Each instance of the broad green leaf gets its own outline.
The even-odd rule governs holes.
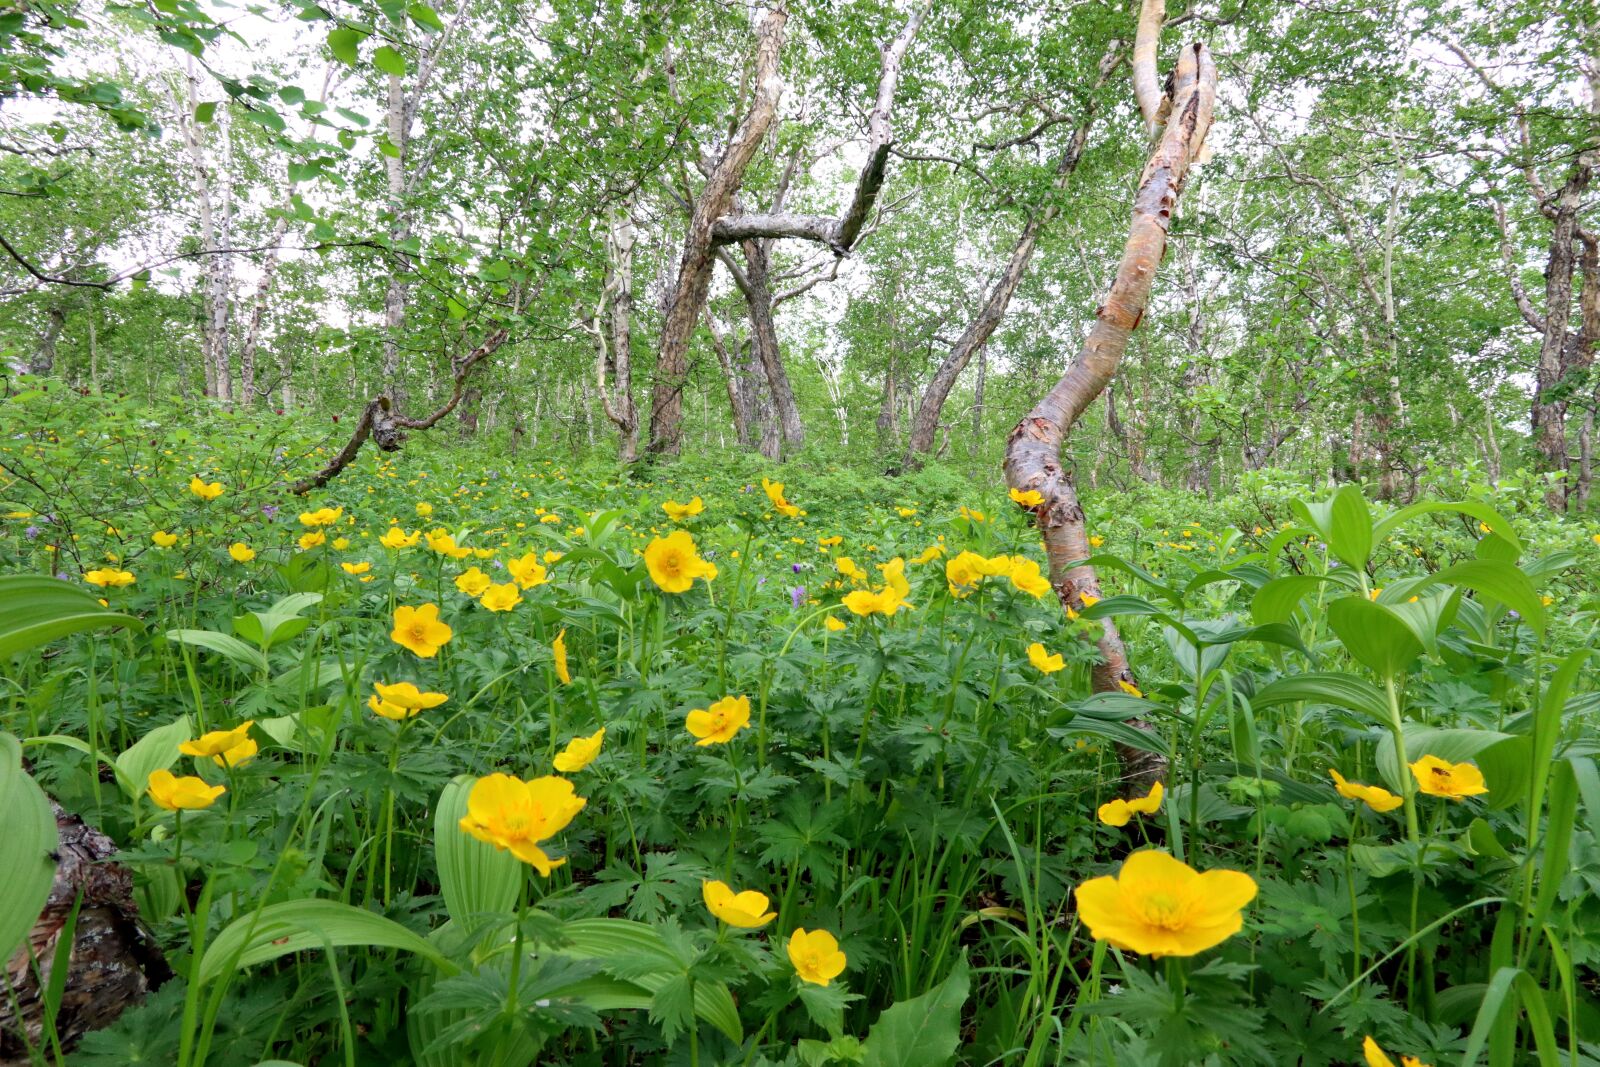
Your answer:
[[[460,829],[459,822],[467,814],[467,797],[476,778],[462,774],[446,785],[436,805],[434,823],[434,844],[441,891],[448,915],[465,929],[472,929],[483,916],[509,914],[516,910],[519,888],[527,874],[522,863],[509,852],[480,841]]]
[[[374,51],[372,59],[373,64],[380,70],[388,74],[400,77],[404,76],[407,68],[405,59],[397,50],[385,44]]]
[[[1302,575],[1289,575],[1271,580],[1258,589],[1251,603],[1251,613],[1256,622],[1262,624],[1287,622],[1299,608],[1302,600],[1317,593],[1331,579],[1322,576]]]
[[[569,940],[556,951],[579,958],[627,960],[628,980],[653,996],[675,978],[684,974],[690,962],[679,957],[654,928],[645,924],[623,919],[598,918],[575,920],[564,925],[561,933]],[[715,1027],[737,1044],[743,1041],[743,1033],[736,1005],[727,985],[702,978],[694,983],[694,1009],[696,1016]]]
[[[179,745],[190,740],[193,734],[188,716],[180,716],[177,720],[151,730],[116,758],[113,764],[119,786],[130,799],[136,799],[146,792],[150,775],[157,770],[171,767],[180,757]]]
[[[1351,674],[1309,672],[1282,677],[1262,688],[1251,699],[1252,705],[1258,708],[1292,702],[1325,703],[1366,714],[1380,722],[1388,722],[1390,709],[1384,693],[1363,678]]]
[[[1380,520],[1373,529],[1373,537],[1380,542],[1399,526],[1420,515],[1443,512],[1455,512],[1477,518],[1494,533],[1516,548],[1520,554],[1522,546],[1509,522],[1490,506],[1476,502],[1457,502],[1423,501],[1403,508]]]
[[[4,829],[0,836],[0,924],[0,961],[9,960],[28,935],[48,899],[55,867],[50,857],[58,842],[56,822],[45,793],[22,768],[20,743],[9,733],[0,733],[0,812],[4,813]]]
[[[1545,611],[1540,597],[1530,579],[1513,564],[1501,560],[1475,559],[1457,564],[1434,573],[1423,585],[1448,584],[1473,590],[1518,612],[1524,621],[1537,634],[1543,634],[1545,626]]]
[[[352,29],[342,27],[329,32],[327,40],[329,48],[335,58],[346,65],[355,66],[359,61],[359,46],[366,38],[368,34]]]
[[[1359,571],[1365,568],[1370,557],[1373,543],[1373,526],[1369,509],[1359,486],[1353,483],[1342,486],[1335,494],[1331,502],[1330,523],[1327,533],[1327,539],[1330,547],[1338,558],[1351,567]]]
[[[82,588],[52,577],[33,575],[10,575],[0,577],[0,659],[75,633],[107,627],[144,627],[137,617],[105,609],[93,594]]]
[[[194,109],[194,116],[195,122],[202,125],[211,123],[214,119],[215,112],[218,105],[216,101],[200,102]]]
[[[324,948],[358,946],[402,950],[427,959],[442,971],[453,974],[459,969],[421,936],[380,915],[331,900],[307,899],[270,904],[256,912],[246,912],[219,933],[207,948],[200,963],[200,982],[209,982],[230,971],[242,969],[292,953]]]
[[[218,652],[241,668],[252,674],[265,672],[268,668],[268,661],[263,653],[233,636],[206,630],[181,629],[168,631],[167,636],[170,640]]]
[[[969,974],[964,957],[945,980],[921,996],[897,1003],[885,1010],[871,1028],[862,1046],[864,1067],[935,1067],[952,1061],[959,1045],[962,1009],[969,992]]]
[[[1383,678],[1392,679],[1402,676],[1423,651],[1423,646],[1406,622],[1388,608],[1360,596],[1347,596],[1331,602],[1326,610],[1329,625],[1351,656]]]

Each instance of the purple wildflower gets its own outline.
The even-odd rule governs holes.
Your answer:
[[[31,540],[37,537],[40,532],[40,527],[31,524],[25,528],[24,533],[27,539]]]
[[[792,606],[797,610],[804,604],[807,594],[807,589],[803,586],[792,587],[791,596]]]

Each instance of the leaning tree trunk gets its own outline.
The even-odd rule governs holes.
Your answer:
[[[1196,43],[1181,51],[1174,76],[1170,111],[1163,134],[1144,171],[1134,201],[1130,233],[1114,282],[1074,363],[1046,395],[1015,427],[1007,442],[1005,478],[1013,489],[1038,491],[1043,501],[1032,509],[1046,548],[1052,584],[1063,606],[1070,611],[1084,611],[1084,594],[1098,597],[1101,592],[1095,569],[1084,562],[1091,554],[1085,519],[1070,471],[1062,465],[1063,438],[1114,377],[1129,337],[1143,316],[1165,248],[1170,220],[1192,161],[1200,151],[1211,122],[1217,74],[1206,46]],[[1136,681],[1116,626],[1106,617],[1099,641],[1100,660],[1093,673],[1095,691],[1113,692]],[[1164,771],[1164,760],[1148,752],[1123,747],[1121,754],[1125,770],[1135,778],[1152,778]]]
[[[1092,98],[1085,106],[1085,113],[1056,167],[1051,202],[1031,214],[1015,244],[1006,265],[990,289],[982,306],[944,358],[925,390],[911,428],[903,469],[915,470],[933,446],[944,405],[958,378],[976,352],[988,341],[1001,322],[1028,267],[1041,232],[1061,211],[1060,191],[1065,188],[1081,157],[1096,111]],[[1118,63],[1120,44],[1114,41],[1099,64],[1098,90]]]
[[[781,2],[768,11],[759,25],[754,98],[748,111],[709,175],[693,207],[674,284],[667,296],[653,384],[648,452],[653,455],[676,456],[681,448],[683,412],[681,394],[687,382],[689,342],[707,297],[712,274],[715,246],[713,229],[719,218],[727,214],[746,170],[773,119],[783,87],[777,64],[788,13]]]

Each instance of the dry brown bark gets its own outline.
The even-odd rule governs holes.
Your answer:
[[[1080,505],[1071,471],[1062,465],[1062,442],[1086,409],[1113,380],[1130,336],[1145,312],[1157,269],[1164,255],[1171,216],[1193,160],[1199,154],[1211,122],[1216,84],[1216,69],[1205,46],[1197,43],[1182,49],[1173,79],[1170,113],[1165,130],[1142,175],[1134,201],[1129,237],[1115,278],[1077,357],[1063,376],[1011,432],[1006,450],[1005,477],[1011,488],[1038,491],[1043,501],[1032,509],[1046,548],[1052,584],[1063,607],[1071,611],[1082,611],[1084,595],[1102,595],[1094,568],[1082,562],[1091,555],[1084,512]],[[1116,626],[1106,618],[1099,642],[1100,661],[1092,672],[1095,691],[1114,692],[1136,681]],[[1138,779],[1160,774],[1165,762],[1149,752],[1121,749],[1125,771]]]
[[[54,1024],[63,1048],[70,1048],[86,1032],[106,1026],[172,975],[160,951],[141,924],[133,898],[131,874],[124,868],[105,861],[117,851],[111,839],[53,803],[59,839],[54,855],[56,870],[47,902],[23,947],[5,964],[0,994],[0,1067],[29,1064],[22,1035],[37,1049],[43,1034],[42,982],[48,986],[58,947],[80,894],[63,994]]]

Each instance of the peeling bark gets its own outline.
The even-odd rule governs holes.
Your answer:
[[[1044,501],[1033,509],[1049,561],[1051,582],[1064,609],[1082,611],[1084,594],[1100,596],[1101,590],[1094,568],[1082,562],[1091,555],[1085,520],[1071,472],[1062,465],[1062,443],[1085,410],[1113,379],[1130,336],[1146,310],[1157,268],[1164,254],[1170,220],[1193,159],[1199,154],[1210,126],[1216,85],[1216,71],[1206,46],[1194,43],[1181,51],[1174,76],[1171,112],[1165,131],[1143,173],[1134,201],[1129,237],[1114,282],[1076,359],[1054,386],[1011,432],[1006,449],[1005,476],[1011,488],[1039,491]],[[1094,690],[1113,692],[1136,681],[1117,629],[1111,619],[1105,619],[1099,644],[1100,660],[1093,672]],[[1163,760],[1149,753],[1124,747],[1120,752],[1126,773],[1135,778],[1152,778],[1165,770]]]

